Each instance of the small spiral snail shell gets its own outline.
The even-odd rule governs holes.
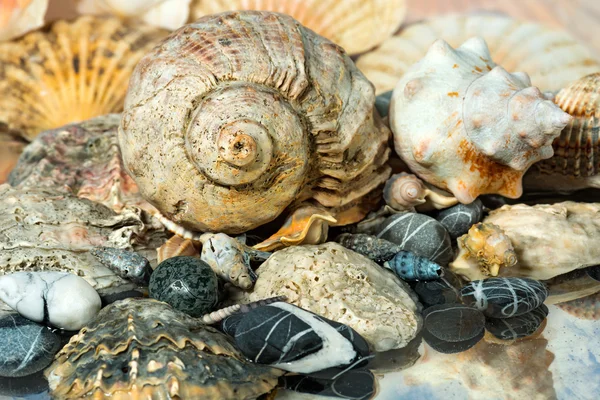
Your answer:
[[[391,171],[387,165],[389,131],[374,111],[374,89],[340,47],[310,31],[289,16],[268,12],[245,11],[209,15],[176,31],[140,61],[131,79],[119,135],[124,162],[144,197],[158,209],[164,217],[188,230],[234,234],[244,232],[273,220],[289,207],[312,199],[327,208],[345,207],[356,202],[386,180]],[[367,211],[355,215],[351,223],[363,218]]]
[[[424,182],[414,175],[402,172],[391,176],[386,183],[383,196],[385,201],[389,207],[396,211],[415,211],[415,209],[422,211],[429,211],[433,209],[442,209],[453,206],[458,203],[457,199],[451,196],[446,196],[432,189],[428,188]]]

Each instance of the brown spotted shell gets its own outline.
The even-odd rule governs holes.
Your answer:
[[[119,138],[125,164],[144,197],[168,219],[190,231],[215,231],[232,234],[244,232],[269,222],[299,203],[311,199],[328,208],[342,208],[358,203],[375,188],[384,183],[391,171],[386,163],[390,150],[388,146],[389,131],[374,110],[374,89],[357,69],[342,48],[310,31],[288,16],[271,12],[243,11],[207,16],[176,31],[141,60],[132,76],[119,132]],[[366,210],[345,220],[346,224],[356,222],[364,217]]]
[[[6,123],[9,129],[17,131],[24,137],[31,140],[40,132],[74,122],[122,110],[128,80],[132,70],[141,57],[160,39],[166,35],[167,31],[133,22],[125,22],[118,18],[85,16],[70,22],[58,21],[46,28],[29,33],[15,41],[0,43],[0,123]]]
[[[101,310],[96,319],[70,339],[69,343],[56,355],[54,363],[45,370],[52,396],[63,400],[90,397],[97,399],[123,400],[128,399],[253,399],[275,387],[282,371],[269,367],[251,363],[244,358],[227,336],[202,322],[172,308],[168,304],[151,299],[134,299],[130,298],[112,304]]]

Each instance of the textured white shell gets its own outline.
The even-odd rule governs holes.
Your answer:
[[[600,264],[600,203],[577,203],[569,201],[552,205],[541,205],[529,206],[521,204],[512,206],[506,205],[492,212],[483,222],[498,225],[510,239],[517,254],[518,263],[510,268],[505,268],[500,270],[499,276],[507,276],[526,277],[541,280],[545,280],[578,269]]]
[[[95,15],[106,14],[110,14],[117,15],[121,17],[134,17],[139,18],[147,24],[171,30],[177,29],[186,23],[189,15],[189,7],[191,0],[129,0],[125,1],[121,0],[78,0],[77,11],[82,14],[91,14]]]
[[[416,300],[409,287],[392,273],[363,256],[347,249],[336,243],[329,243],[318,245],[294,246],[275,252],[257,271],[259,277],[252,292],[245,295],[245,302],[255,301],[285,294],[288,302],[353,328],[367,340],[377,352],[406,346],[415,336],[420,328],[421,321]]]
[[[48,5],[48,0],[2,0],[0,3],[0,41],[9,40],[42,26],[44,22],[44,18]]]
[[[536,161],[551,157],[553,153],[551,144],[571,118],[543,96],[537,88],[532,87],[527,74],[518,72],[512,74],[493,63],[485,42],[482,38],[471,38],[456,50],[440,39],[433,44],[425,57],[406,72],[394,90],[390,106],[390,125],[393,132],[396,152],[415,174],[432,185],[450,192],[462,203],[470,203],[480,194],[497,193],[513,199],[522,194],[521,179],[526,170]]]
[[[191,9],[192,21],[206,15],[235,10],[253,10],[272,11],[286,14],[292,16],[302,24],[318,34],[331,40],[342,47],[350,54],[360,53],[374,47],[386,39],[398,29],[406,14],[407,0],[261,0],[194,0]]]
[[[493,60],[511,72],[522,71],[530,75],[532,83],[543,91],[558,91],[570,82],[600,69],[600,64],[595,56],[566,32],[534,23],[523,22],[503,16],[485,15],[458,15],[439,16],[410,26],[388,40],[375,50],[359,58],[357,66],[375,86],[378,94],[393,89],[400,78],[411,66],[426,54],[427,50],[436,39],[444,39],[454,48],[473,36],[481,36],[488,43]]]

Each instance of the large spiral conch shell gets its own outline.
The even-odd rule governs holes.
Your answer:
[[[553,190],[572,191],[589,187],[600,188],[600,139],[598,133],[600,129],[600,73],[595,73],[584,77],[574,82],[560,91],[555,98],[555,103],[564,111],[570,114],[574,118],[563,130],[558,138],[553,141],[554,156],[546,160],[536,163],[525,177],[524,184],[527,189]]]
[[[29,33],[16,41],[0,43],[0,123],[6,123],[9,129],[20,132],[23,137],[32,140],[40,132],[105,114],[121,111],[130,74],[137,62],[147,50],[166,35],[166,31],[137,23],[127,23],[118,18],[106,18],[85,16],[71,22],[57,21],[47,28]]]
[[[120,145],[125,163],[144,197],[157,207],[164,217],[190,231],[215,231],[232,234],[244,232],[273,220],[289,206],[311,199],[326,207],[342,208],[356,202],[386,180],[391,170],[387,166],[389,132],[374,111],[374,90],[340,47],[306,29],[290,17],[275,13],[248,11],[207,16],[178,30],[141,60],[133,73],[119,133]],[[363,218],[366,213],[355,215],[351,223]]]
[[[404,19],[407,8],[407,0],[284,0],[193,0],[191,8],[192,20],[211,14],[237,10],[256,10],[276,12],[289,15],[311,30],[341,46],[350,54],[360,53],[374,47],[386,39],[396,31]]]
[[[511,198],[518,198],[522,192],[522,175],[535,162],[552,156],[553,152],[551,144],[571,118],[543,96],[538,88],[532,87],[526,73],[510,73],[493,63],[485,41],[480,38],[472,38],[455,50],[441,39],[435,42],[425,57],[405,74],[395,88],[390,107],[390,125],[393,131],[396,152],[415,174],[430,184],[450,192],[462,203],[469,204],[481,194],[496,193]]]
[[[0,3],[0,41],[9,40],[42,26],[44,22],[44,16],[46,12],[48,4],[48,0],[2,0]]]
[[[488,43],[492,60],[510,72],[522,71],[530,75],[532,84],[544,91],[558,91],[575,79],[600,70],[600,63],[590,50],[578,42],[567,32],[531,22],[524,22],[503,16],[489,15],[454,14],[441,16],[410,25],[394,36],[385,41],[375,50],[360,57],[356,64],[359,68],[376,87],[377,94],[381,94],[394,88],[396,83],[411,66],[422,58],[435,40],[443,39],[456,48],[471,37],[480,36]]]

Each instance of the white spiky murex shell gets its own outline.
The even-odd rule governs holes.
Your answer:
[[[194,0],[191,7],[192,21],[206,15],[235,10],[256,10],[277,12],[289,15],[298,20],[301,24],[341,46],[350,54],[361,53],[374,47],[390,36],[398,29],[405,17],[407,8],[406,0],[296,0]]]
[[[592,52],[578,42],[567,32],[535,23],[519,21],[508,17],[495,15],[475,15],[455,14],[432,18],[425,21],[410,25],[394,36],[385,41],[375,50],[359,58],[357,66],[375,86],[378,94],[394,89],[396,83],[411,66],[425,55],[428,49],[436,39],[443,39],[455,48],[471,37],[479,36],[487,41],[493,61],[510,71],[522,71],[529,74],[534,85],[544,91],[558,91],[574,80],[599,70],[600,64]]]
[[[387,144],[389,133],[374,110],[374,90],[340,47],[305,28],[288,16],[270,12],[242,11],[207,16],[175,32],[140,61],[132,76],[119,132],[120,145],[126,167],[138,185],[143,196],[159,210],[164,217],[190,231],[241,233],[271,221],[299,202],[312,200],[327,208],[353,206],[385,181],[391,172],[386,163],[390,150]],[[365,216],[368,210],[363,210],[346,223],[356,222]]]
[[[191,0],[129,0],[125,1],[121,0],[77,0],[77,11],[82,14],[88,14],[97,15],[110,14],[125,18],[138,18],[142,21],[150,25],[172,30],[179,28],[186,23],[189,15],[189,8]]]
[[[167,31],[137,23],[129,23],[114,17],[97,17],[85,16],[72,21],[58,21],[46,28],[32,32],[15,41],[0,43],[0,123],[6,123],[9,129],[20,132],[22,136],[30,140],[37,136],[40,132],[94,117],[122,110],[128,80],[132,70],[144,53],[166,35]]]
[[[42,26],[44,22],[44,18],[48,5],[48,0],[2,0],[0,3],[0,41],[10,40],[27,32],[33,30]]]
[[[483,38],[472,38],[455,50],[441,39],[434,43],[425,57],[404,74],[394,90],[390,106],[390,125],[394,134],[394,142],[396,151],[413,172],[428,183],[450,192],[462,203],[469,203],[482,194],[496,193],[511,198],[518,198],[522,192],[522,175],[534,162],[553,156],[552,142],[571,118],[543,96],[537,87],[532,87],[526,73],[510,73],[493,62]]]

